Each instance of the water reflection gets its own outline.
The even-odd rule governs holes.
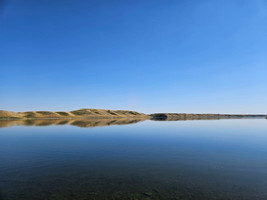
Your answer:
[[[165,122],[148,120],[143,123],[126,126],[115,126],[83,129],[63,125],[70,123],[63,120],[55,120],[64,126],[36,127],[12,127],[1,129],[0,140],[0,200],[142,200],[185,200],[189,199],[194,200],[267,200],[267,145],[267,121],[260,119],[247,119],[243,120],[167,121]],[[39,125],[50,125],[51,120],[37,120]],[[36,120],[26,122],[29,125],[36,125]]]
[[[81,127],[97,127],[115,125],[124,125],[137,123],[145,120],[146,119],[138,118],[132,118],[134,119],[128,118],[121,118],[117,119],[78,119],[80,120],[74,119],[44,119],[30,120],[32,119],[24,120],[0,120],[0,127],[4,127],[17,126],[21,125],[22,126],[40,126],[61,125],[71,125]]]
[[[98,127],[116,125],[123,125],[132,124],[144,121],[149,119],[139,118],[113,118],[111,119],[38,119],[16,120],[0,120],[0,128],[6,127],[17,126],[40,126],[61,125],[69,125],[86,128],[87,127]],[[210,120],[231,119],[241,119],[240,117],[231,117],[233,118],[225,117],[220,117],[214,116],[216,117],[206,117],[208,118],[203,117],[179,118],[180,119],[174,118],[176,119],[168,118],[170,119],[164,118],[151,118],[152,121],[178,121],[205,120]],[[264,117],[242,117],[242,119],[262,119]]]

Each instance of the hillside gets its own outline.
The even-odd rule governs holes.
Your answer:
[[[20,112],[16,112],[0,110],[0,120],[21,119],[26,119],[24,120],[31,119],[112,119],[116,118],[131,119],[141,119],[164,120],[169,121],[182,120],[186,120],[209,119],[217,119],[240,118],[249,118],[262,117],[266,117],[266,115],[241,115],[219,114],[197,114],[175,113],[157,113],[149,115],[133,111],[121,110],[115,110],[93,109],[80,109],[76,110],[67,112],[60,111],[56,112],[48,111],[36,111]]]
[[[37,111],[19,112],[15,112],[0,110],[0,119],[72,119],[97,118],[101,119],[104,118],[149,118],[149,116],[145,114],[136,112],[135,111],[119,110],[115,110],[93,109],[78,109],[80,110],[76,110],[67,112],[60,111],[56,112],[48,111]]]

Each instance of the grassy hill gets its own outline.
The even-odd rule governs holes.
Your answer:
[[[36,111],[20,112],[16,112],[0,110],[0,120],[19,119],[111,119],[115,118],[134,119],[141,119],[164,120],[169,121],[182,120],[186,120],[209,119],[216,119],[239,118],[247,118],[262,117],[266,117],[266,115],[241,115],[219,114],[197,114],[175,113],[157,113],[149,115],[133,111],[123,110],[115,110],[93,109],[81,109],[67,112],[61,111],[56,112],[48,111]]]
[[[77,118],[81,119],[86,118],[149,118],[149,116],[145,114],[136,112],[135,111],[119,110],[115,110],[93,109],[78,109],[80,110],[76,110],[67,112],[60,111],[56,112],[48,111],[36,111],[20,112],[16,112],[0,110],[0,119],[60,119],[65,118],[70,119]]]

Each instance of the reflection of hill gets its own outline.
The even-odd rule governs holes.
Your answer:
[[[0,127],[5,127],[21,125],[24,126],[40,126],[61,125],[71,125],[81,127],[93,127],[102,126],[119,125],[123,125],[136,123],[146,120],[141,118],[140,119],[132,118],[126,118],[128,119],[122,118],[118,118],[116,119],[83,119],[79,120],[73,119],[42,119],[14,120],[0,120]]]

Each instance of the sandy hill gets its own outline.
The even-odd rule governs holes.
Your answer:
[[[67,118],[71,119],[74,118],[127,118],[149,118],[149,116],[145,114],[136,112],[135,111],[119,110],[114,110],[94,109],[78,109],[80,110],[76,110],[67,112],[60,111],[56,112],[46,111],[37,111],[19,112],[15,112],[0,110],[0,119],[30,119],[41,118],[45,119],[52,118],[56,119]]]

